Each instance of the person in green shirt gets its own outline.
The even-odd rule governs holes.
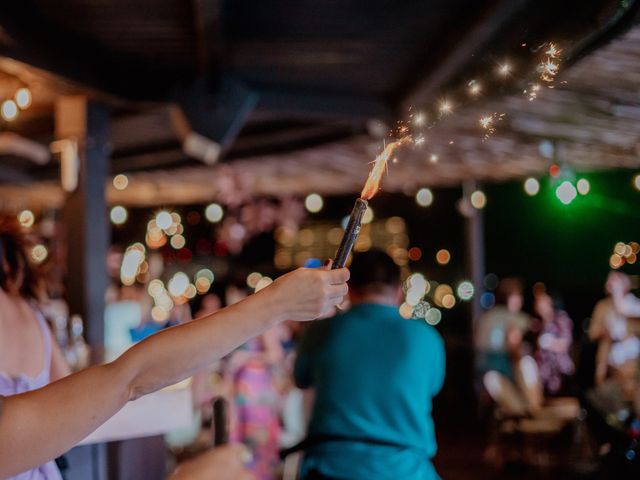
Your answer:
[[[402,297],[400,270],[387,254],[378,249],[355,255],[351,267],[350,296],[352,307],[348,312],[312,324],[302,340],[294,370],[294,377],[299,388],[315,388],[315,400],[306,441],[302,475],[303,479],[378,480],[388,479],[429,480],[438,478],[430,460],[436,454],[436,440],[432,415],[432,399],[441,390],[445,375],[445,353],[443,341],[435,329],[422,320],[401,318],[398,307]]]

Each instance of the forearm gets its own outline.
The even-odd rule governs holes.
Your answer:
[[[37,466],[58,456],[72,447],[121,409],[128,400],[129,396],[127,374],[116,365],[110,364],[90,368],[64,378],[41,389],[5,399],[5,406],[0,419],[0,478],[4,478]]]
[[[133,399],[183,379],[210,365],[251,338],[262,333],[279,321],[284,319],[284,313],[273,302],[271,297],[260,292],[244,301],[211,315],[196,320],[188,324],[168,329],[150,337],[125,353],[116,362],[131,374],[130,392]]]

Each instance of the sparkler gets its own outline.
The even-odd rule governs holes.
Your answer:
[[[352,250],[360,231],[363,218],[368,206],[368,201],[375,196],[379,189],[383,174],[394,151],[399,147],[412,141],[411,136],[404,136],[398,140],[389,143],[373,162],[373,166],[360,196],[356,201],[340,244],[331,269],[343,268]]]

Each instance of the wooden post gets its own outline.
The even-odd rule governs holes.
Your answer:
[[[463,185],[463,191],[464,201],[469,203],[468,215],[465,215],[466,219],[466,233],[467,255],[468,274],[475,289],[475,293],[471,303],[471,334],[475,328],[475,323],[481,314],[482,310],[480,300],[483,290],[483,284],[485,273],[484,221],[483,209],[476,209],[470,206],[470,198],[472,193],[478,189],[478,184],[474,181],[466,181]]]
[[[92,350],[93,362],[101,362],[104,350],[104,298],[108,281],[106,267],[106,257],[110,234],[107,219],[105,191],[109,162],[109,113],[105,107],[93,103],[83,96],[61,97],[56,106],[55,131],[61,155],[61,162],[65,162],[63,185],[69,189],[62,215],[65,224],[67,251],[67,268],[66,295],[70,313],[82,315],[85,327],[85,337]],[[69,480],[87,478],[88,472],[94,480],[107,480],[107,446],[99,444],[76,448],[69,453],[71,469],[68,473]]]
[[[101,360],[104,347],[104,298],[108,283],[106,267],[106,258],[110,235],[105,196],[105,183],[107,179],[109,163],[109,113],[105,107],[92,103],[85,96],[61,97],[56,107],[56,137],[73,145],[77,152],[77,183],[74,190],[68,192],[63,213],[66,230],[67,254],[67,280],[66,284],[67,298],[71,314],[80,314],[84,321],[86,338],[92,349],[94,362]],[[73,167],[68,167],[67,177],[72,177],[76,174]],[[72,184],[74,178],[67,178]]]

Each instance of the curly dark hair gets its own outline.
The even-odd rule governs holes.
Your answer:
[[[0,288],[6,292],[18,294],[29,300],[40,300],[42,296],[41,277],[39,270],[30,260],[28,250],[32,242],[22,228],[14,216],[0,216]]]

